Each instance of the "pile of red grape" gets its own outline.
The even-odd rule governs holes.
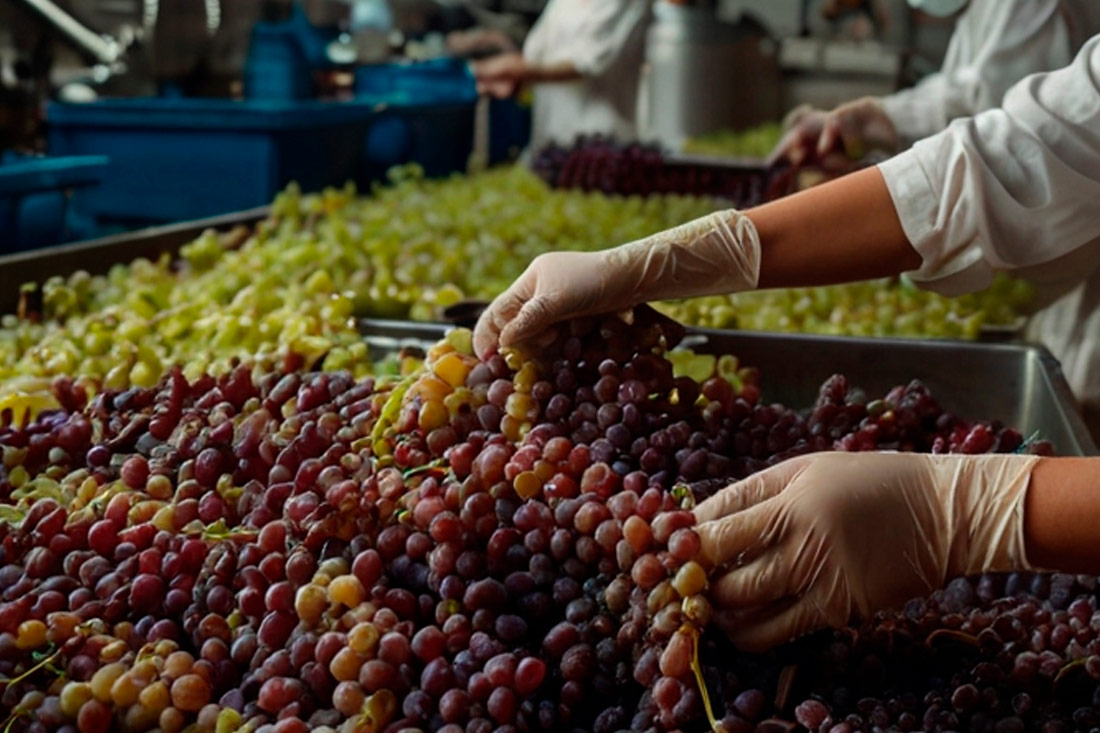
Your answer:
[[[570,147],[552,144],[539,151],[532,163],[532,169],[553,188],[571,188],[617,195],[680,194],[720,197],[732,201],[739,208],[747,208],[786,193],[786,179],[781,181],[763,172],[694,159],[673,159],[666,155],[659,146],[632,142],[624,144],[603,136],[581,137]]]
[[[15,731],[183,730],[538,731],[698,730],[706,726],[704,697],[725,730],[787,730],[795,725],[837,732],[889,725],[945,730],[980,717],[1001,732],[1041,719],[1091,720],[1099,614],[1058,576],[991,578],[957,586],[857,631],[826,632],[760,657],[736,653],[707,626],[711,611],[690,507],[717,488],[791,455],[833,448],[980,452],[1020,448],[1020,433],[989,423],[970,423],[944,412],[919,382],[868,403],[839,376],[828,381],[808,414],[761,401],[752,369],[741,370],[737,388],[717,372],[701,381],[678,374],[666,353],[680,334],[647,310],[629,324],[615,317],[565,325],[545,362],[523,361],[513,354],[479,362],[470,354],[470,332],[456,331],[428,351],[425,369],[402,381],[355,380],[342,372],[253,375],[243,366],[222,377],[187,380],[177,369],[151,389],[106,390],[89,399],[82,387],[61,379],[52,386],[60,408],[28,420],[4,411],[0,424],[0,729]],[[1027,589],[1043,600],[994,600]]]

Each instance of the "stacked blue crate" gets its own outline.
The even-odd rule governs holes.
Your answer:
[[[252,100],[135,98],[131,99],[104,99],[90,104],[50,104],[47,110],[50,152],[63,155],[106,154],[111,163],[101,186],[74,196],[74,205],[80,213],[96,218],[105,227],[124,228],[204,217],[258,206],[270,202],[276,193],[293,180],[307,191],[360,179],[363,149],[373,112],[362,104],[293,100]]]

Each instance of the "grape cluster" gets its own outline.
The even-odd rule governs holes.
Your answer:
[[[726,731],[789,730],[796,728],[834,733],[871,730],[1064,731],[1094,729],[1100,708],[1100,648],[1095,577],[1054,574],[1009,573],[957,579],[925,599],[915,599],[898,611],[881,613],[858,628],[821,632],[764,655],[736,654],[721,638],[707,637],[700,651],[710,688],[721,691],[725,706],[723,724]]]
[[[514,353],[479,362],[471,354],[469,331],[456,331],[427,351],[425,367],[401,379],[358,378],[346,372],[270,371],[259,376],[243,365],[217,377],[172,371],[153,387],[87,391],[82,383],[57,378],[50,387],[58,408],[0,415],[0,719],[10,731],[128,730],[391,731],[674,730],[702,725],[709,690],[716,715],[737,731],[766,711],[763,697],[738,685],[769,675],[732,677],[726,666],[757,663],[729,651],[708,627],[707,581],[689,508],[728,481],[800,452],[894,446],[922,450],[1012,450],[1021,442],[1016,432],[949,416],[918,383],[869,403],[836,376],[808,414],[761,402],[757,373],[733,360],[669,350],[681,332],[649,311],[638,311],[630,323],[614,318],[570,322],[544,362],[522,361]],[[944,612],[922,624],[958,629]],[[828,698],[827,716],[850,713]],[[1051,616],[1051,636],[1071,621]],[[802,719],[818,709],[812,700],[800,706]]]
[[[740,208],[747,208],[774,197],[775,193],[769,194],[770,176],[761,172],[710,165],[700,161],[670,160],[657,145],[647,145],[635,142],[623,143],[601,136],[581,136],[569,148],[552,143],[539,152],[532,163],[533,170],[553,188],[579,189],[623,196],[665,194],[672,193],[723,198]]]

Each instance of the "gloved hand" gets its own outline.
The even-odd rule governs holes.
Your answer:
[[[481,358],[493,353],[498,346],[518,346],[536,342],[546,328],[567,318],[626,310],[643,302],[754,289],[757,283],[760,265],[760,242],[754,223],[736,210],[721,211],[625,245],[598,252],[553,252],[539,255],[509,289],[497,297],[481,317],[474,332],[474,348]]]
[[[1024,501],[1036,455],[938,455],[903,453],[826,453],[796,457],[730,486],[695,509],[704,560],[712,566],[711,594],[717,621],[740,648],[759,651],[821,627],[843,625],[942,587],[952,577],[982,572],[1029,569],[1023,534]]]
[[[879,101],[872,97],[866,97],[841,105],[829,112],[801,106],[789,113],[784,122],[787,131],[767,160],[773,163],[784,159],[796,166],[811,161],[826,170],[840,170],[865,156],[870,150],[880,150],[892,153],[897,151],[899,144],[895,127]]]

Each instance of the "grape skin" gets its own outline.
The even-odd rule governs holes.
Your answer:
[[[552,730],[565,723],[602,730],[638,710],[669,728],[699,720],[702,711],[696,686],[685,665],[686,624],[708,627],[690,511],[691,494],[670,490],[675,477],[641,469],[644,451],[610,445],[609,462],[593,461],[591,446],[569,437],[569,424],[598,417],[590,386],[614,370],[625,382],[655,379],[655,391],[673,389],[675,364],[657,369],[650,354],[627,354],[561,380],[586,409],[541,422],[516,441],[466,419],[465,394],[435,375],[418,380],[375,448],[413,471],[374,466],[353,448],[376,424],[339,418],[344,406],[377,399],[366,415],[378,415],[393,386],[338,373],[301,373],[291,394],[270,397],[285,377],[256,379],[247,368],[193,382],[174,372],[156,389],[107,392],[84,404],[67,384],[54,386],[74,411],[45,413],[23,427],[0,428],[0,442],[26,473],[61,485],[72,503],[16,494],[12,480],[1,486],[3,501],[23,514],[21,527],[0,533],[0,672],[28,669],[33,653],[55,644],[73,681],[56,691],[58,713],[71,722],[93,698],[128,726],[177,729],[224,715],[288,729],[339,724],[358,706],[393,721],[405,717],[478,728],[522,720]],[[621,404],[615,424],[648,434],[646,447],[674,461],[677,450],[700,451],[716,483],[696,486],[697,500],[739,474],[766,466],[770,449],[792,454],[828,447],[859,449],[894,442],[922,449],[1015,449],[1019,436],[998,426],[946,416],[921,384],[899,387],[874,405],[853,398],[843,379],[829,380],[808,417],[755,399],[749,370],[739,393],[713,375],[696,388],[710,403],[688,410],[657,400]],[[1024,680],[1048,679],[1072,655],[1088,656],[1094,610],[1058,575],[1044,590],[1064,615],[1036,625],[1038,653],[1018,655],[1011,673]],[[467,452],[471,470],[460,479],[428,467],[427,434],[421,424],[425,400],[442,404],[456,439],[449,452]],[[1000,592],[988,578],[977,587],[953,582],[938,602],[944,616],[957,615]],[[75,465],[54,447],[73,440],[73,423],[93,425],[107,459]],[[708,630],[701,645],[704,669],[713,676],[717,660],[749,663]],[[48,677],[42,672],[13,692],[52,720],[55,695],[35,696]],[[518,394],[535,394],[537,373],[483,365]],[[100,496],[100,491],[138,465],[137,456],[151,472],[140,488]],[[625,350],[602,331],[626,337],[613,320],[579,341],[578,349]],[[147,415],[169,407],[177,424],[167,442],[153,443]],[[973,617],[966,632],[1024,636],[1010,620]],[[473,360],[448,340],[428,354],[429,371],[449,354],[465,355],[447,368],[474,371]],[[748,419],[750,432],[767,431],[760,453],[739,453],[734,438]],[[547,485],[524,500],[511,485],[524,472],[547,477]],[[203,519],[198,498],[210,491],[225,498],[217,516]],[[568,494],[550,499],[547,487],[560,474],[575,482]],[[277,420],[264,405],[278,401],[296,406]],[[720,707],[742,690],[713,685]],[[1049,714],[1049,708],[1020,702],[1024,717]],[[829,699],[829,714],[866,716]],[[103,712],[90,705],[86,723]]]

